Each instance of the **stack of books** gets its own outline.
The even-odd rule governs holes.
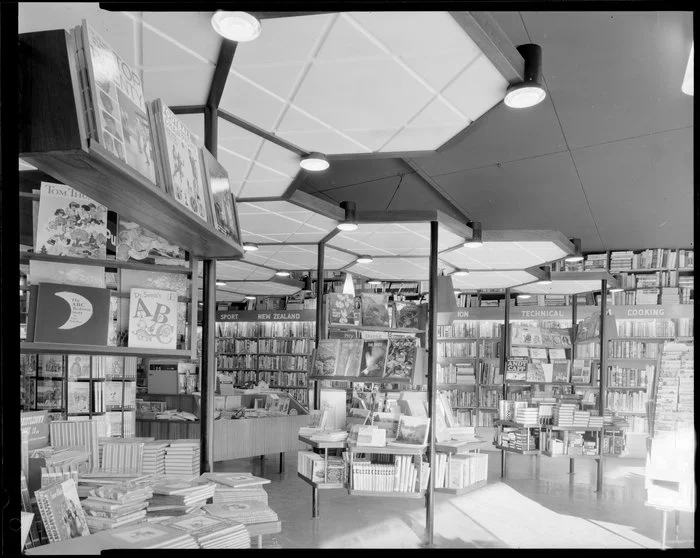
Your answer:
[[[103,486],[94,488],[86,499],[81,502],[91,533],[108,529],[112,529],[146,521],[146,508],[153,493],[151,486],[130,482],[126,482],[110,486]]]
[[[537,407],[521,407],[516,409],[515,418],[516,423],[528,426],[539,426],[539,415]]]
[[[264,503],[256,500],[250,500],[248,501],[241,501],[231,504],[208,504],[204,506],[204,510],[210,515],[217,518],[229,521],[235,521],[246,525],[250,524],[274,522],[279,521],[277,514]]]
[[[198,483],[204,483],[211,482],[215,483],[215,489],[213,497],[213,503],[222,504],[229,504],[244,500],[257,500],[267,504],[268,497],[263,485],[271,482],[270,480],[254,476],[250,473],[203,473],[197,480]]]
[[[488,453],[470,453],[472,454],[457,455],[453,456],[452,463],[450,469],[449,488],[465,488],[477,483],[482,482],[487,480],[488,464]]]
[[[165,459],[166,449],[169,445],[169,442],[165,441],[153,441],[144,444],[143,455],[142,470],[143,474],[161,475],[165,474]]]
[[[111,440],[110,441],[101,443],[100,446],[101,453],[100,466],[101,471],[105,473],[140,473],[142,469],[144,443],[133,441],[133,439]]]
[[[574,415],[573,424],[574,427],[587,427],[589,423],[590,413],[589,411],[574,411]]]
[[[555,426],[568,427],[574,426],[574,413],[577,409],[577,405],[569,403],[560,403],[555,406],[553,415],[554,417],[554,422]]]
[[[515,432],[514,449],[521,451],[527,451],[536,449],[535,444],[534,436],[531,435],[529,430],[522,429]]]
[[[217,485],[212,482],[201,483],[196,480],[192,481],[176,480],[162,480],[153,485],[153,495],[148,506],[148,514],[153,516],[162,515],[185,515],[205,505],[209,499],[213,497]]]
[[[544,306],[562,306],[566,304],[566,295],[554,294],[545,294]]]
[[[194,538],[201,549],[219,549],[250,548],[250,536],[244,525],[240,523],[224,520],[209,515],[201,514],[189,514],[183,517],[167,519],[159,524],[164,525],[186,532]]]
[[[346,440],[348,436],[348,432],[343,430],[343,431],[338,430],[334,431],[328,430],[324,430],[313,433],[310,437],[310,439],[315,441],[322,442],[341,442]]]
[[[661,287],[661,304],[680,304],[680,292],[678,287]]]
[[[169,476],[184,476],[191,477],[200,475],[200,444],[199,440],[180,439],[172,441],[165,451],[165,473]]]
[[[659,295],[659,288],[643,288],[637,290],[636,295],[636,304],[639,305],[655,305],[658,303]]]
[[[610,273],[617,272],[632,269],[634,252],[630,251],[617,251],[611,252],[610,265]]]
[[[584,266],[585,271],[595,270],[596,271],[601,270],[605,270],[607,267],[607,256],[606,252],[601,254],[588,254],[585,259]]]
[[[199,546],[196,541],[190,534],[166,525],[151,523],[143,525],[136,525],[113,530],[105,533],[102,538],[108,541],[106,548],[134,549],[138,548],[149,549],[198,549]],[[98,533],[95,537],[99,537],[102,533]]]
[[[588,426],[592,428],[602,428],[604,424],[604,418],[603,416],[595,415],[591,415],[589,418]]]

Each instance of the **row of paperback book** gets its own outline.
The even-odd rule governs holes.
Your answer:
[[[351,485],[354,490],[381,492],[417,492],[426,488],[429,471],[429,467],[426,463],[422,463],[422,478],[418,480],[418,468],[412,456],[396,455],[394,464],[383,464],[373,463],[367,459],[353,460],[351,472]],[[419,455],[416,459],[422,459]]]
[[[315,334],[315,321],[299,321],[295,322],[217,322],[217,336],[220,338],[294,338],[298,337],[305,338],[313,338]]]
[[[259,354],[291,354],[306,355],[310,354],[313,349],[313,341],[310,339],[259,339],[261,340],[251,339],[219,338],[217,341],[217,352],[254,355]]]
[[[656,359],[659,355],[659,342],[653,342],[633,341],[613,340],[609,344],[609,356],[613,358],[634,359]]]
[[[648,365],[643,368],[631,368],[614,365],[609,367],[607,385],[609,387],[637,387],[646,388],[654,377],[655,365]]]
[[[450,325],[438,325],[438,339],[446,340],[452,338],[478,338],[484,340],[500,339],[501,335],[501,324],[494,321],[476,321],[456,320]]]

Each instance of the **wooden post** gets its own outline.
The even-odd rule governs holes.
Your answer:
[[[316,288],[317,296],[315,343],[316,349],[318,349],[319,341],[325,338],[324,289],[324,272],[325,244],[322,240],[318,245],[317,278]],[[314,399],[312,409],[320,409],[320,382],[314,379]]]

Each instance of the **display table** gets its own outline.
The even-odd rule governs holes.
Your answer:
[[[318,483],[298,472],[299,479],[300,478],[312,486],[312,518],[317,518],[320,514],[318,489],[343,489],[347,488],[347,483]],[[298,437],[299,441],[310,446],[314,449],[322,449],[324,452],[324,458],[325,464],[324,468],[325,474],[325,479],[327,482],[328,449],[341,449],[346,447],[346,441],[331,442],[327,441],[316,441],[304,436],[300,435]]]
[[[452,460],[452,455],[460,455],[480,451],[477,446],[484,441],[478,438],[472,441],[449,441],[435,444],[435,451],[441,453],[447,453],[447,478],[450,479]],[[484,480],[462,488],[451,488],[447,487],[435,488],[434,491],[437,492],[459,495],[473,491],[486,485],[486,481]]]
[[[276,521],[272,522],[258,523],[244,525],[248,531],[251,538],[257,538],[257,547],[262,549],[262,536],[268,534],[275,534],[281,532],[281,521]]]

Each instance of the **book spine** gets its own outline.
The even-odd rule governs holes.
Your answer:
[[[77,62],[79,87],[83,103],[82,106],[82,111],[88,134],[88,137],[101,143],[96,122],[96,117],[95,106],[88,67],[88,54],[86,46],[87,37],[85,24],[74,28],[71,32],[71,36],[73,37],[76,49],[75,53]]]

